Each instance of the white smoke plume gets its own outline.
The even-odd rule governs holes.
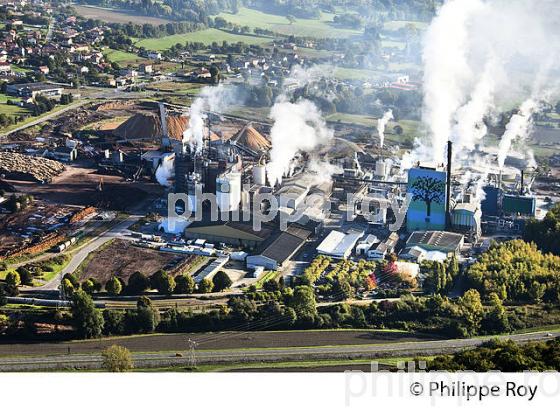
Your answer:
[[[271,109],[270,118],[275,121],[271,131],[272,148],[270,153],[271,161],[267,166],[268,179],[272,187],[281,182],[284,174],[289,171],[292,158],[299,152],[311,152],[318,147],[326,144],[333,139],[333,131],[328,128],[325,121],[322,117],[321,112],[313,102],[304,99],[293,103],[289,101],[284,97],[280,97]]]
[[[219,112],[223,112],[229,105],[235,101],[237,93],[234,88],[225,86],[221,84],[217,86],[208,86],[203,88],[192,104],[190,108],[189,128],[184,133],[183,137],[184,141],[189,142],[191,149],[198,151],[202,150],[205,131],[205,119],[207,118],[206,111]]]
[[[394,118],[392,110],[388,110],[383,116],[382,118],[378,119],[377,126],[378,134],[380,141],[380,147],[383,147],[385,135],[384,136],[386,126],[388,122]]]
[[[539,105],[534,99],[527,99],[521,106],[518,113],[513,115],[506,127],[506,130],[501,139],[499,145],[498,160],[498,164],[501,170],[503,168],[506,158],[511,149],[513,141],[517,138],[521,139],[522,141],[527,139],[531,130],[533,114],[538,111]]]
[[[301,151],[312,155],[307,168],[318,177],[313,180],[316,184],[330,180],[332,174],[341,171],[338,167],[332,166],[328,161],[313,156],[317,149],[330,143],[334,137],[334,132],[328,128],[320,110],[311,100],[302,99],[292,103],[293,96],[290,91],[306,86],[317,86],[322,79],[332,77],[334,72],[332,67],[324,66],[314,66],[306,68],[297,65],[292,68],[290,75],[284,81],[285,92],[277,98],[269,116],[274,122],[270,135],[272,144],[270,155],[271,162],[267,166],[267,174],[270,185],[274,186],[282,181],[283,177],[290,174],[292,165],[292,159]]]
[[[162,158],[161,163],[158,167],[155,174],[156,179],[160,185],[166,187],[170,187],[171,185],[170,179],[174,177],[174,164],[175,154],[165,154]]]
[[[300,87],[310,84],[312,84],[316,82],[322,78],[333,78],[335,73],[334,67],[329,65],[316,65],[309,67],[305,67],[305,68],[300,65],[294,65],[288,77],[284,82],[284,84],[294,84]]]
[[[313,177],[310,183],[317,185],[330,182],[332,180],[331,176],[334,174],[338,174],[343,172],[343,167],[327,162],[320,158],[313,156],[310,160],[308,164],[308,169],[313,173]]]
[[[513,106],[530,99],[534,101],[552,100],[558,96],[560,88],[557,79],[559,69],[560,39],[560,8],[554,0],[542,0],[537,3],[530,0],[448,0],[441,8],[426,32],[423,49],[424,77],[424,97],[423,120],[427,128],[428,138],[421,140],[413,155],[415,159],[444,163],[446,140],[451,139],[454,143],[456,157],[467,158],[474,147],[481,142],[487,131],[483,120],[494,114],[507,111]],[[513,130],[507,136],[502,148],[510,150],[511,144],[506,143]]]

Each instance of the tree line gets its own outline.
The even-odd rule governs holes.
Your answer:
[[[542,372],[547,371],[560,371],[560,337],[556,339],[544,342],[532,342],[524,344],[518,344],[510,340],[501,341],[497,339],[491,340],[478,347],[449,355],[437,356],[427,362],[427,370],[432,371],[449,371],[454,372],[463,371],[487,372],[492,371],[511,372],[534,371]]]

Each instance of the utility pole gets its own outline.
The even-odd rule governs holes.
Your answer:
[[[195,350],[198,343],[190,338],[187,339],[187,340],[189,348],[188,355],[188,366],[193,369],[197,367],[196,352]]]

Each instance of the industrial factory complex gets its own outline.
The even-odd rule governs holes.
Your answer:
[[[139,247],[179,258],[201,257],[204,261],[191,272],[197,281],[212,278],[220,269],[230,274],[235,287],[253,283],[270,271],[287,278],[300,274],[315,256],[322,255],[337,260],[363,260],[380,262],[394,256],[401,261],[418,265],[425,260],[444,261],[454,256],[462,263],[468,263],[475,253],[485,249],[493,238],[518,238],[527,220],[544,215],[541,207],[546,203],[531,191],[536,172],[517,158],[508,158],[504,167],[486,173],[477,185],[462,182],[464,174],[476,171],[454,160],[453,143],[447,144],[447,162],[442,164],[413,163],[407,168],[397,152],[390,147],[375,149],[337,136],[307,152],[298,152],[280,180],[271,183],[268,172],[271,160],[271,124],[250,122],[209,112],[193,119],[190,108],[163,103],[139,106],[128,103],[117,109],[133,113],[113,130],[98,133],[99,142],[93,143],[84,132],[65,134],[54,139],[37,141],[30,146],[16,142],[4,146],[0,163],[4,195],[0,205],[6,213],[18,196],[8,199],[10,190],[33,194],[36,202],[26,211],[4,218],[0,259],[42,250],[71,248],[88,225],[78,221],[102,220],[116,216],[115,211],[140,211],[143,223],[130,224],[123,233]],[[64,199],[70,202],[67,214],[54,217],[45,225],[45,212],[61,196],[52,194],[61,188],[70,191]],[[64,178],[78,170],[89,169],[83,182],[69,182]],[[116,108],[103,103],[95,109],[98,116],[108,109],[110,116]],[[316,158],[331,171],[331,176],[317,171]],[[480,153],[488,160],[493,153]]]

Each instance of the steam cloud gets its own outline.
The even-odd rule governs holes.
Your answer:
[[[378,119],[377,127],[378,131],[378,135],[380,140],[380,147],[383,147],[384,143],[384,139],[385,135],[384,134],[387,123],[394,118],[392,110],[388,110],[383,116],[382,118]]]
[[[205,131],[205,120],[206,116],[205,111],[221,112],[236,99],[236,91],[231,87],[227,87],[221,84],[217,86],[209,86],[205,87],[200,91],[199,96],[195,99],[190,108],[189,128],[184,132],[183,139],[189,142],[191,149],[196,149],[197,152],[202,150]]]
[[[295,102],[290,101],[292,97],[287,92],[278,97],[272,108],[269,116],[274,122],[270,135],[272,144],[272,148],[270,152],[270,162],[267,166],[267,174],[270,185],[274,186],[282,181],[284,175],[289,175],[293,167],[292,160],[300,152],[305,152],[313,155],[308,165],[309,170],[315,174],[314,183],[330,182],[332,174],[340,171],[340,169],[321,158],[314,157],[315,151],[322,146],[328,145],[334,139],[334,132],[328,128],[320,110],[311,100],[301,99]],[[317,86],[317,82],[322,78],[332,76],[333,69],[326,66],[314,66],[306,69],[296,64],[284,82],[286,89],[291,89],[306,86]]]
[[[514,139],[519,138],[523,140],[526,140],[530,133],[532,122],[532,115],[538,110],[539,106],[537,102],[532,99],[528,99],[522,104],[518,113],[513,115],[506,127],[506,131],[503,135],[499,145],[498,162],[500,169],[503,168],[505,160],[511,148]]]
[[[286,97],[280,97],[271,109],[270,118],[274,120],[274,124],[271,130],[272,149],[270,153],[271,161],[266,168],[271,187],[281,182],[284,174],[290,171],[290,162],[299,151],[310,152],[319,146],[327,144],[333,137],[333,132],[327,126],[317,106],[311,101],[303,99],[293,103],[288,101]]]
[[[159,184],[165,187],[171,187],[170,179],[174,176],[174,154],[165,154],[162,158],[161,164],[159,166],[156,171],[155,177]]]
[[[500,145],[499,165],[503,167],[503,161],[511,147],[511,143],[516,137],[527,138],[532,115],[538,111],[540,101],[551,101],[558,96],[558,57],[560,49],[560,7],[552,0],[541,0],[537,5],[532,0],[449,0],[441,8],[426,32],[423,50],[424,74],[424,98],[423,121],[427,127],[429,139],[420,140],[413,154],[415,159],[444,162],[446,141],[450,138],[454,143],[456,157],[467,160],[473,148],[482,141],[487,132],[485,122],[496,114],[507,111],[523,101],[519,114],[515,115],[508,127]]]

